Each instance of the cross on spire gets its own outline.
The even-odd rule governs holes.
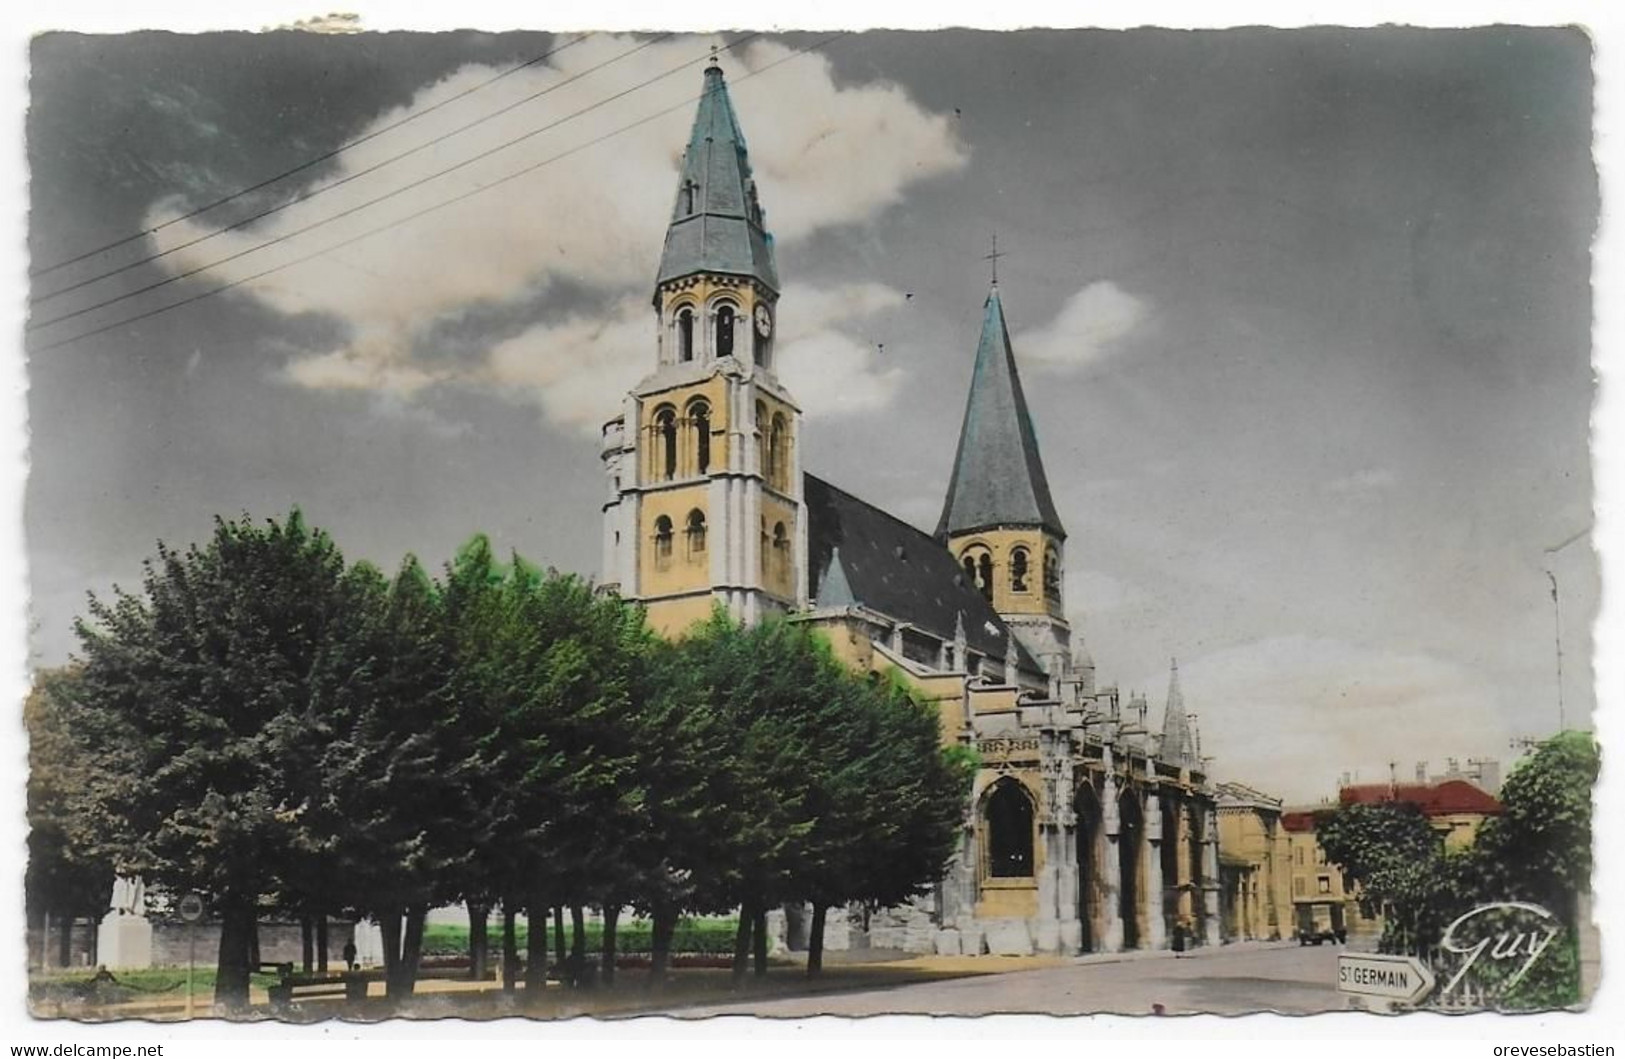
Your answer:
[[[988,255],[984,255],[982,259],[990,261],[991,275],[991,285],[997,287],[997,259],[1008,254],[999,252],[997,248],[997,235],[995,230],[991,237],[991,250]]]
[[[710,47],[709,67],[717,67],[720,65],[718,55],[718,46],[714,44]]]

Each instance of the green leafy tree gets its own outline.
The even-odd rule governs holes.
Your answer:
[[[1571,930],[1579,927],[1578,896],[1589,889],[1593,855],[1592,816],[1593,789],[1600,773],[1600,751],[1591,733],[1567,730],[1544,742],[1513,768],[1499,792],[1504,814],[1485,823],[1474,842],[1487,887],[1505,899],[1530,900],[1554,911]]]
[[[330,729],[318,740],[316,766],[306,773],[323,856],[309,861],[331,868],[328,886],[338,893],[337,906],[378,921],[384,946],[387,992],[393,998],[413,991],[427,910],[460,897],[464,823],[473,815],[467,786],[470,752],[457,721],[451,678],[452,651],[440,592],[415,559],[408,556],[392,583],[368,565],[357,566],[351,573],[361,626],[354,631]]]
[[[103,823],[86,815],[91,808],[80,795],[89,787],[96,760],[86,751],[73,704],[72,685],[78,675],[72,667],[40,672],[24,705],[24,719],[29,741],[29,771],[26,789],[28,863],[25,876],[25,903],[28,926],[40,932],[44,944],[47,924],[55,924],[59,950],[53,958],[60,967],[68,965],[71,923],[81,916],[95,922],[107,911],[114,877],[113,864],[97,837]],[[52,953],[41,951],[41,966],[51,962]]]
[[[102,838],[118,870],[139,875],[172,894],[196,889],[207,897],[222,922],[215,1000],[230,1009],[246,1006],[256,913],[262,898],[284,886],[277,869],[295,863],[309,850],[307,785],[300,780],[344,674],[339,663],[347,637],[361,624],[341,553],[326,534],[308,528],[297,510],[282,522],[218,521],[211,541],[180,553],[162,545],[146,567],[140,596],[116,589],[112,602],[91,599],[89,619],[78,622],[83,676],[72,689],[89,749],[99,763],[87,794],[109,825]]]
[[[828,908],[852,902],[880,908],[905,902],[939,880],[956,843],[965,800],[975,772],[962,755],[942,747],[940,720],[934,711],[915,702],[901,682],[856,675],[832,660],[822,710],[812,734],[818,742],[818,771],[808,780],[815,822],[802,842],[793,889],[812,906],[807,974],[821,971],[824,929]]]
[[[1435,833],[1419,807],[1412,803],[1395,801],[1372,804],[1355,804],[1316,814],[1316,836],[1330,863],[1336,864],[1357,888],[1363,912],[1384,917],[1384,934],[1379,946],[1386,952],[1417,952],[1435,944],[1457,906],[1456,879],[1461,869],[1451,867],[1440,836]]]

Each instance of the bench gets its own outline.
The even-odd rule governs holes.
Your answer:
[[[350,1001],[364,1000],[367,996],[369,983],[384,979],[382,970],[297,974],[291,973],[291,964],[288,973],[283,974],[279,982],[268,989],[271,1006],[279,1010],[288,1008],[296,999],[311,999],[341,996]]]

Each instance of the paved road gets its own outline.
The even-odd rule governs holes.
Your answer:
[[[1211,1013],[1238,1014],[1264,1010],[1300,1014],[1345,1009],[1334,983],[1339,947],[1302,947],[1290,945],[1224,947],[1185,955],[1133,955],[1110,962],[1091,957],[1065,966],[901,986],[889,989],[681,1009],[671,1013],[683,1018],[736,1013],[790,1018],[826,1014],[856,1016],[906,1013],[974,1015],[1005,1012],[1148,1014],[1159,1003],[1167,1014]]]

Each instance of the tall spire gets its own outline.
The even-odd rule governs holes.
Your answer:
[[[714,58],[704,71],[704,86],[680,172],[677,193],[660,263],[657,285],[702,271],[752,277],[777,293],[778,283],[771,237],[767,231],[742,132],[728,94],[722,71]]]
[[[1167,761],[1184,764],[1194,763],[1196,755],[1189,718],[1186,712],[1179,680],[1177,659],[1171,659],[1170,681],[1158,756]]]
[[[947,496],[937,531],[938,538],[998,526],[1041,526],[1061,538],[1066,537],[1052,500],[1031,419],[1018,374],[998,289],[993,287],[988,294],[971,386]]]

